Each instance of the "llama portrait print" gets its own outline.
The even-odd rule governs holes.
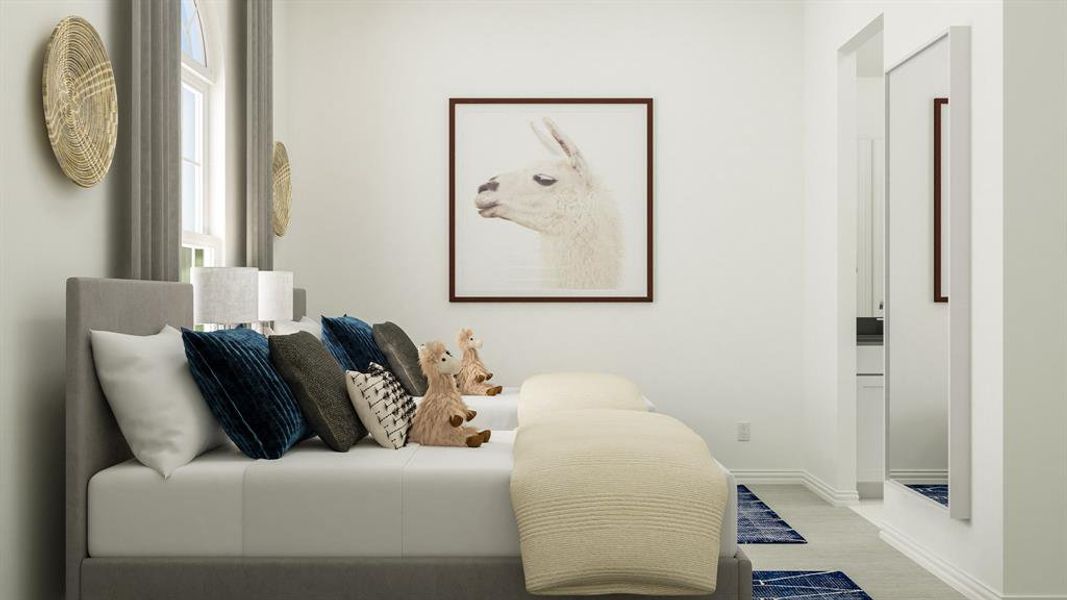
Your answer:
[[[545,130],[552,135],[550,141],[535,122],[530,125],[549,151],[562,153],[558,160],[539,161],[518,170],[493,176],[479,186],[473,203],[480,216],[505,220],[540,233],[541,252],[548,283],[558,289],[617,289],[622,253],[618,212],[611,192],[600,183],[577,147],[550,118],[544,117]]]
[[[452,99],[450,110],[450,297],[451,301],[652,301],[652,190],[651,99],[558,100],[554,99]]]

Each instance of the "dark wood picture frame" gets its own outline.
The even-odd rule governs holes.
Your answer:
[[[653,98],[449,98],[449,301],[455,303],[480,302],[533,302],[542,303],[587,302],[639,303],[653,301],[654,267],[653,250],[653,181]],[[646,237],[647,241],[645,294],[638,296],[459,296],[456,291],[456,233],[455,229],[456,201],[456,107],[469,104],[633,104],[644,105],[646,109],[646,155],[647,159],[646,196]]]
[[[942,110],[949,102],[949,98],[937,97],[933,99],[933,235],[933,302],[938,303],[948,303],[948,297],[943,293],[942,284],[943,275],[942,254],[943,249],[942,244],[943,213],[942,194]]]

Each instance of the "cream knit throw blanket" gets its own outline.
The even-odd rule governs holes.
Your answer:
[[[727,498],[726,477],[711,456],[703,439],[680,422],[666,415],[629,410],[592,409],[567,411],[521,423],[514,442],[514,466],[510,485],[512,504],[518,526],[527,591],[547,595],[624,593],[652,595],[706,594],[715,591],[721,526]]]

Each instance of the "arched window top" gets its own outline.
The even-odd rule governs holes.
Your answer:
[[[180,6],[181,14],[181,47],[183,56],[188,60],[199,65],[205,69],[207,68],[206,50],[201,17],[195,0],[181,0]]]

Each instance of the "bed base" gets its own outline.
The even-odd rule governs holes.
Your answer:
[[[239,558],[87,558],[81,563],[82,600],[269,600],[306,600],[317,598],[336,600],[533,600],[538,598],[525,590],[522,566],[519,558]],[[687,597],[704,600],[752,600],[751,562],[740,550],[735,558],[719,558],[717,591],[713,594]],[[612,599],[657,597],[611,595],[596,598]],[[561,599],[590,598],[586,596],[554,596]]]

